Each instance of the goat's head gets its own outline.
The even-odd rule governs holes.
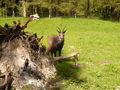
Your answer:
[[[62,39],[63,39],[66,31],[66,26],[62,29],[58,27],[58,28],[57,32],[59,33],[59,37]]]

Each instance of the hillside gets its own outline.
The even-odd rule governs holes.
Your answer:
[[[62,24],[62,26],[67,26],[67,31],[65,37],[65,45],[62,52],[62,55],[67,54],[78,51],[80,52],[79,61],[77,62],[81,65],[80,69],[73,66],[73,62],[71,59],[65,60],[61,62],[56,63],[56,66],[58,70],[57,80],[58,88],[61,90],[110,90],[118,88],[120,88],[119,79],[120,81],[120,57],[119,52],[120,54],[120,47],[119,49],[120,43],[120,23],[117,22],[105,21],[97,19],[85,19],[77,18],[79,19],[69,18],[51,18],[53,19],[43,18],[45,19],[36,20],[32,22],[29,24],[27,29],[25,30],[34,33],[38,33],[39,36],[45,35],[44,36],[42,43],[46,45],[47,45],[46,39],[48,35],[55,34],[57,34],[56,30],[58,25],[60,28]],[[10,25],[12,21],[19,19],[22,21],[26,21],[26,18],[21,18],[17,17],[19,18],[0,18],[0,25],[4,25],[4,23],[9,23]]]

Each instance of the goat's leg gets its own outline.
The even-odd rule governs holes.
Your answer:
[[[59,56],[61,56],[61,49],[59,49]]]
[[[46,51],[46,54],[50,56],[51,54],[49,47]]]
[[[51,52],[50,53],[53,58],[54,55],[53,54],[55,53]]]
[[[55,50],[54,55],[56,58],[56,52]]]

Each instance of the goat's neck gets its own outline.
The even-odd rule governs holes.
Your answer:
[[[64,41],[64,38],[59,37],[59,41],[62,42],[60,41]]]

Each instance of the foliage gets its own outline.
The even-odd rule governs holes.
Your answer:
[[[38,13],[39,15],[44,17],[47,16],[51,17],[56,16],[76,16],[74,17],[80,16],[82,15],[87,17],[90,16],[98,16],[104,19],[114,19],[119,21],[120,19],[120,1],[118,0],[0,0],[0,8],[1,16],[24,16],[24,17],[28,16],[32,14]]]

